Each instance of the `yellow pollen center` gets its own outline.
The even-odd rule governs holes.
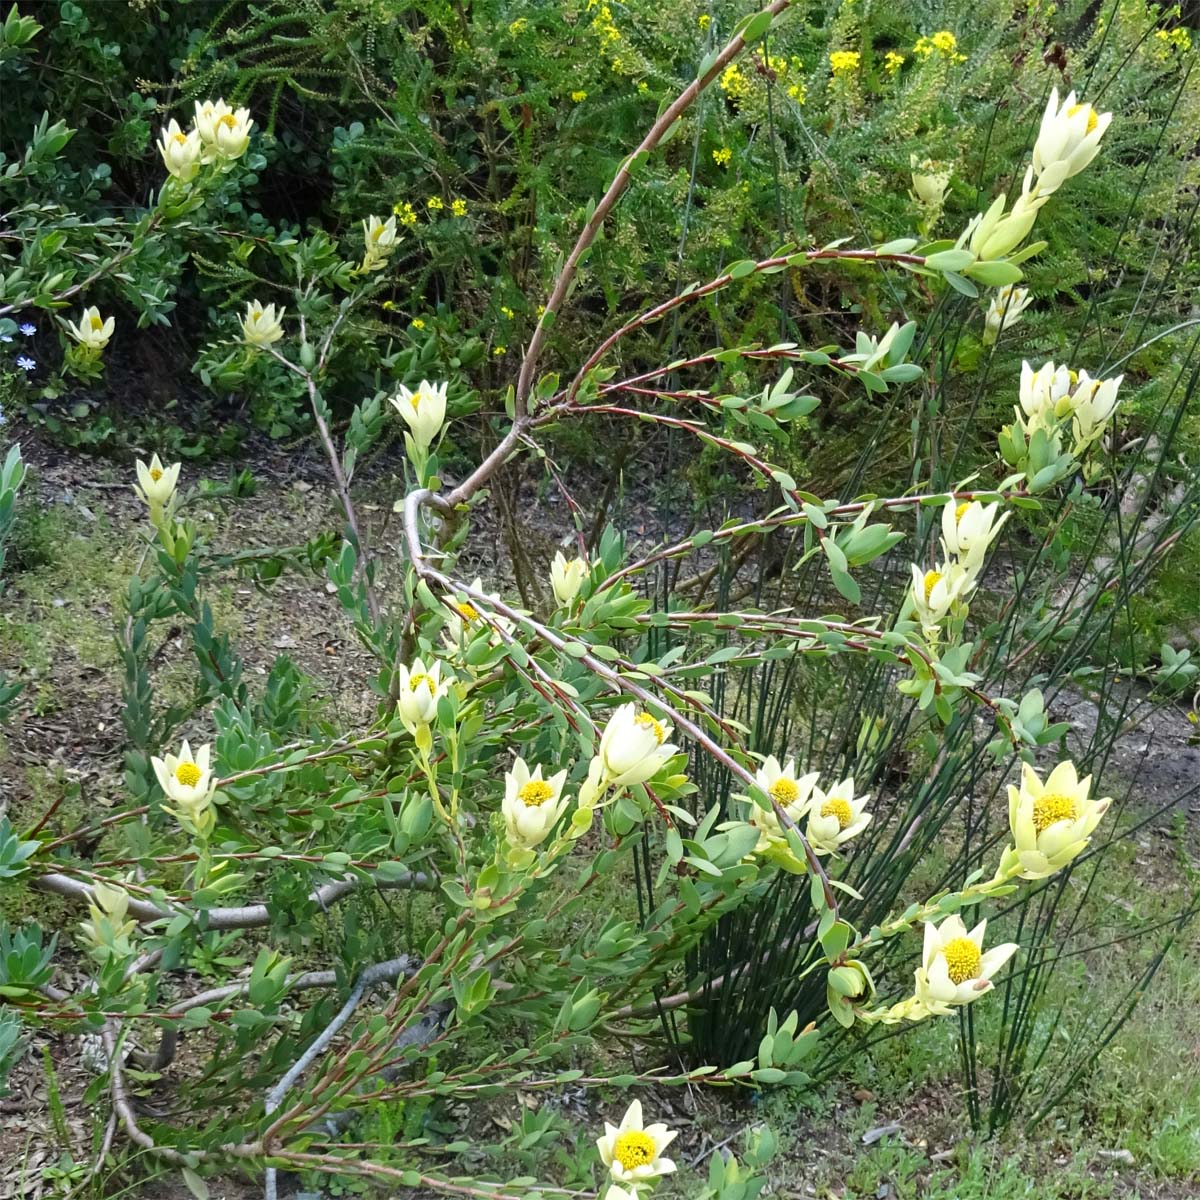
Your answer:
[[[90,326],[92,330],[101,330],[103,323],[99,316],[92,316],[90,319]]]
[[[613,1146],[613,1157],[626,1171],[653,1163],[655,1156],[655,1144],[653,1138],[645,1132],[637,1130],[630,1130],[619,1135]]]
[[[262,310],[254,310],[251,314],[252,321],[257,322],[261,320],[263,316]]]
[[[233,129],[236,124],[235,117],[231,114],[224,114],[219,118],[217,123],[228,128]]]
[[[518,792],[518,797],[527,807],[538,807],[552,798],[553,791],[550,785],[543,780],[533,779],[526,783]]]
[[[157,467],[151,467],[149,473],[151,479],[156,482],[162,478],[163,474],[163,470]]]
[[[969,937],[957,937],[945,944],[942,949],[951,981],[957,985],[980,976],[982,969],[982,956],[979,947]]]
[[[962,502],[955,508],[955,518],[956,522],[961,521],[962,517],[968,510],[970,506],[969,502]]]
[[[175,772],[176,780],[185,787],[195,787],[201,779],[201,771],[195,763],[188,761],[179,763]]]
[[[479,619],[479,612],[473,605],[468,602],[462,602],[455,605],[458,612],[468,621],[475,621]]]
[[[424,673],[420,673],[410,677],[410,691],[415,692],[423,685],[426,686],[431,695],[435,693],[435,685],[431,676]]]
[[[1087,104],[1075,104],[1068,111],[1068,116],[1073,117],[1082,111],[1087,111],[1087,133],[1093,133],[1098,123],[1097,115],[1093,107]]]
[[[651,729],[655,737],[657,744],[661,746],[664,740],[664,730],[662,724],[648,712],[640,712],[636,718],[636,723],[644,727]]]
[[[844,797],[831,797],[825,801],[820,811],[822,817],[836,816],[840,830],[845,830],[853,822],[853,813],[851,805]]]
[[[933,590],[943,577],[941,572],[934,570],[929,570],[924,577],[924,598],[926,603],[929,603],[931,596]]]
[[[1077,815],[1076,804],[1073,798],[1059,793],[1045,793],[1035,801],[1033,808],[1033,819],[1036,832],[1040,834],[1053,824],[1065,820],[1074,820]]]
[[[173,135],[173,141],[179,144],[186,144],[187,138],[182,132],[178,132]]]
[[[785,807],[793,803],[798,799],[799,791],[797,783],[788,777],[780,777],[768,790],[770,796],[781,805]]]

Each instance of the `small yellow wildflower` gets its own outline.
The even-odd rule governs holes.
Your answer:
[[[505,318],[510,320],[514,318],[514,310],[510,307],[506,305],[500,305],[500,311]]]
[[[546,309],[544,304],[539,304],[536,310],[536,314],[539,320],[545,313]]]
[[[698,19],[698,25],[701,30],[707,30],[711,22],[711,18],[709,14],[701,14]]]
[[[390,300],[383,301],[381,306],[384,311],[395,311],[397,307],[394,301]]]
[[[798,105],[802,105],[806,102],[807,94],[805,86],[801,83],[793,83],[787,87],[787,96]]]
[[[1180,26],[1170,30],[1157,30],[1154,35],[1157,41],[1161,44],[1163,56],[1167,56],[1173,51],[1184,55],[1191,49],[1192,43],[1189,33],[1184,27]]]
[[[401,201],[393,205],[393,213],[398,217],[400,226],[414,226],[417,222],[417,215],[411,203],[406,201]]]
[[[493,350],[493,355],[498,356],[504,356],[507,352],[507,346],[496,346]]]
[[[966,61],[966,56],[957,52],[957,40],[954,34],[949,31],[944,30],[937,32],[930,36],[921,36],[914,46],[914,52],[925,61],[936,51],[942,56],[956,63]]]
[[[894,75],[897,73],[905,61],[905,56],[895,51],[888,51],[885,56],[884,63],[884,68],[889,74]]]
[[[727,147],[722,147],[711,152],[714,160],[719,166],[727,168],[732,160],[732,150]]]
[[[748,78],[736,63],[731,63],[722,73],[719,83],[721,90],[732,99],[736,101],[744,98],[750,93],[750,82]]]
[[[462,218],[467,215],[468,207],[466,201],[460,198],[455,198],[451,204],[451,209],[452,215],[456,218]]]
[[[427,208],[432,211],[439,211],[445,208],[442,198],[436,196],[430,196],[427,201]]]
[[[587,99],[588,93],[582,89],[574,90],[570,95],[570,99],[576,103],[581,103]]]
[[[857,70],[861,60],[860,52],[840,50],[831,52],[829,56],[830,67],[835,76],[847,74]]]
[[[602,49],[606,50],[621,41],[622,35],[613,20],[611,9],[607,4],[601,6],[598,15],[591,21],[591,28],[597,35],[600,41]]]
[[[637,82],[637,90],[639,94],[648,94],[649,90],[649,86],[645,79]]]
[[[510,35],[514,36],[518,36],[525,32],[528,28],[528,20],[523,17],[512,21],[508,28]]]
[[[426,326],[426,322],[422,319],[418,317],[413,319],[411,322],[411,326],[418,331],[424,330]]]

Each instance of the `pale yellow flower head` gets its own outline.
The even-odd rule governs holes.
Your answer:
[[[678,750],[668,742],[673,728],[630,702],[616,709],[602,733],[599,751],[603,764],[605,784],[613,787],[630,786],[651,779]]]
[[[282,321],[286,310],[281,307],[277,312],[274,304],[263,305],[255,299],[247,302],[245,313],[240,321],[244,341],[253,347],[264,348],[281,339],[283,335]]]
[[[993,295],[986,311],[983,344],[991,344],[996,341],[1000,333],[1016,325],[1022,318],[1022,314],[1032,301],[1028,289],[1012,285],[1007,285],[998,289]]]
[[[1080,780],[1073,762],[1065,761],[1058,764],[1043,783],[1030,765],[1023,762],[1020,787],[1008,786],[1010,827],[1014,841],[1002,854],[1000,873],[1006,876],[1016,875],[1031,880],[1047,877],[1064,867],[1086,848],[1093,832],[1111,804],[1111,798],[1095,799],[1090,798],[1091,776]]]
[[[1047,197],[1066,181],[1084,169],[1098,153],[1100,141],[1112,120],[1112,113],[1097,113],[1090,104],[1078,102],[1073,91],[1060,104],[1057,88],[1053,88],[1044,114],[1032,157],[1032,168],[1038,192]]]
[[[644,1126],[640,1101],[634,1100],[628,1107],[618,1126],[605,1122],[605,1134],[596,1141],[601,1160],[610,1172],[612,1179],[622,1184],[635,1185],[674,1172],[677,1168],[673,1161],[664,1157],[663,1152],[677,1136],[677,1131],[669,1130],[665,1124],[659,1123]]]
[[[396,666],[399,679],[398,713],[403,724],[412,734],[421,726],[428,726],[436,719],[438,702],[447,692],[453,680],[441,677],[442,663],[432,659],[428,665],[418,656],[413,660],[411,667],[401,663]]]
[[[523,758],[517,757],[511,770],[506,773],[502,811],[508,843],[519,849],[532,850],[544,841],[560,818],[568,802],[561,794],[568,771],[564,769],[547,779],[543,779],[543,768],[539,764],[531,773]]]
[[[573,603],[589,573],[590,568],[586,559],[579,557],[567,560],[562,552],[558,551],[553,559],[550,572],[552,588],[559,606],[567,608]]]
[[[194,179],[200,168],[203,146],[199,133],[193,129],[184,134],[176,120],[171,119],[166,127],[161,130],[158,147],[165,166],[170,175],[184,183],[189,182]]]
[[[993,988],[992,977],[1020,947],[1014,943],[1003,944],[985,952],[982,947],[987,922],[983,921],[968,932],[961,918],[957,914],[947,917],[939,927],[927,922],[924,927],[924,943],[921,965],[915,971],[915,997],[932,1015],[946,1015],[953,1009],[973,1002]]]
[[[102,318],[97,306],[88,306],[82,312],[78,322],[74,323],[66,320],[65,324],[68,332],[73,339],[86,349],[98,354],[106,347],[115,329],[115,317]]]
[[[911,603],[927,637],[933,638],[937,636],[940,624],[954,611],[955,605],[964,600],[976,585],[976,571],[955,559],[949,559],[932,569],[923,571],[917,564],[912,564]]]
[[[247,108],[232,109],[222,98],[214,101],[197,102],[195,108],[195,129],[203,143],[202,160],[209,163],[218,160],[231,161],[241,156],[248,147],[250,134],[254,123]]]
[[[423,379],[416,390],[411,390],[401,384],[396,395],[390,398],[390,402],[409,428],[414,443],[423,451],[427,450],[441,430],[445,422],[447,383],[435,384]]]
[[[135,463],[138,483],[134,485],[135,492],[149,509],[152,523],[158,525],[169,511],[173,500],[181,467],[179,462],[165,468],[158,455],[154,454],[149,464],[139,460]]]
[[[837,782],[827,792],[819,786],[813,788],[808,810],[807,840],[817,855],[836,853],[847,842],[863,831],[872,819],[872,814],[866,811],[869,795],[856,796],[853,776]]]
[[[982,563],[988,549],[1011,514],[1007,512],[1001,513],[999,501],[988,505],[976,501],[947,503],[942,510],[942,547],[946,557],[955,556],[960,563],[978,568]]]
[[[375,215],[370,216],[362,222],[365,249],[362,269],[366,271],[382,269],[398,243],[397,215],[393,214],[385,220]]]

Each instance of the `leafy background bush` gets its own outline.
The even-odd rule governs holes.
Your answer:
[[[928,364],[930,386],[871,396],[838,377],[823,379],[823,404],[773,450],[778,462],[816,496],[951,485],[991,458],[993,430],[1007,419],[1022,357],[1096,363],[1126,374],[1111,487],[1095,504],[1069,504],[1008,540],[1005,579],[1025,607],[996,611],[985,672],[1011,696],[1033,686],[1088,686],[1100,700],[1093,744],[1074,747],[1102,767],[1116,729],[1180,689],[1164,647],[1194,614],[1197,417],[1194,403],[1198,90],[1180,16],[1133,2],[1103,10],[983,4],[939,7],[935,27],[954,31],[955,52],[915,50],[934,16],[914,6],[854,4],[794,13],[700,100],[663,152],[645,162],[588,260],[543,361],[570,372],[601,331],[674,290],[785,243],[880,242],[929,219],[910,192],[912,157],[951,169],[953,183],[933,233],[952,236],[1023,163],[1049,84],[1070,85],[1118,115],[1100,158],[1038,218],[1048,249],[1025,266],[1036,304],[993,354],[981,344],[980,304],[906,276],[805,267],[721,290],[687,319],[660,321],[622,342],[622,374],[748,342],[850,345],[854,333],[931,308],[915,352]],[[0,187],[19,231],[13,256],[44,281],[67,267],[67,286],[136,232],[161,173],[151,142],[162,120],[213,94],[250,106],[261,129],[252,152],[191,223],[141,247],[86,294],[142,333],[117,340],[102,387],[62,376],[52,319],[41,312],[32,341],[38,369],[7,367],[4,404],[60,439],[118,455],[152,444],[199,456],[230,452],[259,433],[294,446],[312,431],[304,390],[273,363],[230,352],[231,298],[288,300],[299,239],[310,270],[356,254],[362,215],[392,210],[407,234],[384,282],[339,340],[322,393],[338,419],[393,380],[451,378],[456,421],[441,457],[461,471],[503,431],[503,399],[550,283],[587,210],[645,127],[743,13],[737,4],[394,5],[340,0],[334,4],[23,5],[44,31],[5,57],[4,162],[41,149]],[[829,769],[865,757],[892,816],[878,836],[927,813],[920,838],[878,878],[870,845],[855,855],[850,880],[873,883],[865,925],[921,884],[956,883],[989,852],[997,815],[983,797],[1000,785],[984,752],[990,736],[964,717],[947,731],[948,754],[906,724],[884,668],[769,660],[744,677],[715,672],[725,711],[749,724],[759,751],[802,746]],[[1030,1118],[1105,1040],[1104,1020],[1056,1058],[1050,942],[1082,957],[1106,936],[1102,921],[1083,918],[1083,900],[1050,893],[1030,915],[1032,962],[978,1031],[964,1016],[961,1051],[969,1085],[966,1105],[980,1128],[1004,1126],[1014,1102],[1005,1075],[1034,1079]],[[672,434],[617,430],[599,439],[566,428],[550,435],[554,456],[603,483],[585,529],[637,524],[678,537],[774,506],[713,450],[697,452]],[[771,1007],[815,1017],[824,1008],[823,981],[796,992],[794,960],[761,965],[744,950],[791,937],[813,919],[804,892],[781,880],[762,906],[736,912],[692,958],[689,973],[757,971],[750,989],[709,995],[668,1032],[682,1054],[753,1056]],[[219,672],[131,740],[136,796],[152,794],[146,757],[191,710],[215,702],[218,733],[234,743],[336,735],[298,673],[281,665],[253,698],[235,670]],[[794,547],[717,562],[710,587],[722,602],[821,614],[839,602],[814,562],[793,573]],[[516,585],[536,596],[541,546],[521,547],[522,498],[542,474],[526,466],[498,485]],[[395,925],[366,904],[320,948],[351,965],[383,955]],[[234,653],[186,578],[171,599],[202,650]],[[713,390],[750,395],[773,375],[741,357],[719,365]],[[127,712],[135,715],[149,644],[123,642]],[[871,576],[865,609],[894,602],[896,583],[890,558]],[[378,1141],[418,1125],[411,1110],[380,1108]],[[648,842],[637,877],[649,912],[660,850]],[[1035,626],[1049,621],[1057,655],[1020,656]],[[282,909],[303,906],[310,880],[301,873],[271,898]],[[1122,502],[1134,494],[1134,528],[1168,510],[1147,544],[1130,533]],[[325,561],[328,542],[278,553],[279,564]],[[1161,965],[1165,936],[1149,940],[1135,983]],[[939,830],[963,843],[953,862],[929,857]],[[700,811],[730,788],[720,773],[702,782]],[[834,77],[829,52],[859,53],[859,70]],[[1129,700],[1118,666],[1160,690]],[[303,1034],[328,1022],[333,1001],[307,1010]],[[1174,551],[1154,589],[1145,591],[1160,545]],[[1087,584],[1105,561],[1120,579],[1115,590]],[[1143,922],[1169,929],[1186,905]],[[660,596],[682,582],[664,566]],[[698,643],[703,656],[723,649],[721,637]],[[746,436],[734,414],[718,432]],[[196,962],[224,949],[209,939]]]

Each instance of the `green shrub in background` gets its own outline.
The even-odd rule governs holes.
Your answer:
[[[307,681],[284,659],[255,690],[204,597],[214,572],[251,558],[205,545],[177,465],[138,463],[151,529],[120,622],[126,805],[92,832],[109,840],[87,861],[46,812],[26,830],[0,826],[0,869],[91,907],[82,929],[90,986],[59,992],[40,929],[5,930],[4,985],[40,1021],[99,1032],[109,1095],[127,1137],[202,1192],[201,1173],[236,1161],[301,1168],[453,1193],[492,1177],[485,1152],[455,1177],[423,1137],[394,1144],[419,1108],[515,1086],[807,1085],[878,1030],[953,1012],[961,1022],[967,1104],[978,1127],[1044,1115],[1089,1065],[1197,906],[1148,927],[1145,970],[1058,1055],[1052,1031],[1082,1005],[1059,989],[1058,962],[1091,949],[1092,883],[1135,816],[1068,772],[1017,779],[1017,759],[1057,753],[1064,731],[1046,713],[1058,690],[1091,679],[1106,717],[1127,713],[1113,644],[1158,564],[1195,526],[1200,491],[1187,459],[1198,343],[1189,304],[1192,163],[1172,160],[1195,104],[1186,45],[1137,4],[1070,30],[1115,126],[1071,99],[1051,123],[1105,135],[1104,154],[1077,177],[1049,184],[1043,136],[1026,179],[1034,122],[1061,67],[1012,48],[1039,45],[1053,14],[965,9],[952,30],[844,4],[822,25],[803,12],[749,15],[743,56],[725,7],[445,6],[195,6],[174,94],[141,148],[149,203],[106,221],[50,118],[9,177],[22,206],[18,261],[5,275],[13,315],[71,304],[64,368],[90,384],[120,369],[129,308],[147,323],[194,331],[200,380],[254,397],[258,419],[277,435],[312,424],[328,460],[345,536],[253,557],[265,576],[319,564],[376,665],[377,718],[366,730],[341,730],[307,703]],[[458,576],[471,516],[503,464],[583,417],[609,428],[634,421],[678,457],[658,499],[678,537],[635,550],[600,512],[578,559],[520,573],[524,608]],[[391,420],[405,440],[403,587],[381,599],[371,534],[354,511],[355,470]],[[623,1200],[664,1174],[668,1135],[632,1104],[561,1182]],[[198,1034],[207,1056],[196,1125],[140,1115],[129,1103],[126,1051],[138,1022],[162,1034],[132,1065],[169,1070],[182,1034]],[[664,1028],[697,1064],[671,1076],[594,1060],[593,1041],[613,1031],[649,1041]],[[157,696],[149,644],[167,621],[188,631],[196,686],[182,704]],[[50,42],[104,46],[104,10],[61,5]],[[652,154],[627,158],[644,131],[696,74],[711,84],[678,122],[655,122]],[[708,1195],[733,1200],[764,1185],[714,1154]],[[188,962],[224,972],[214,990],[177,996],[171,972]],[[334,949],[318,971],[293,970],[287,954],[325,930]],[[620,895],[632,875],[642,903],[588,924],[590,897]],[[998,218],[1038,205],[1039,255]],[[359,1108],[374,1106],[379,1142],[338,1143]],[[36,75],[37,30],[6,55],[6,68]],[[674,498],[717,461],[723,476],[680,513]],[[1080,758],[1101,771],[1113,737],[1102,720]],[[1021,355],[1086,366],[1094,380],[1051,365],[1016,381]],[[285,997],[333,988],[340,994],[289,1018]],[[392,887],[414,894],[403,919],[371,903]],[[204,713],[216,724],[212,745],[179,744]],[[760,1131],[744,1156],[757,1172],[774,1146]],[[968,930],[983,905],[1005,933]],[[991,802],[1007,782],[1015,793],[1006,816]]]

